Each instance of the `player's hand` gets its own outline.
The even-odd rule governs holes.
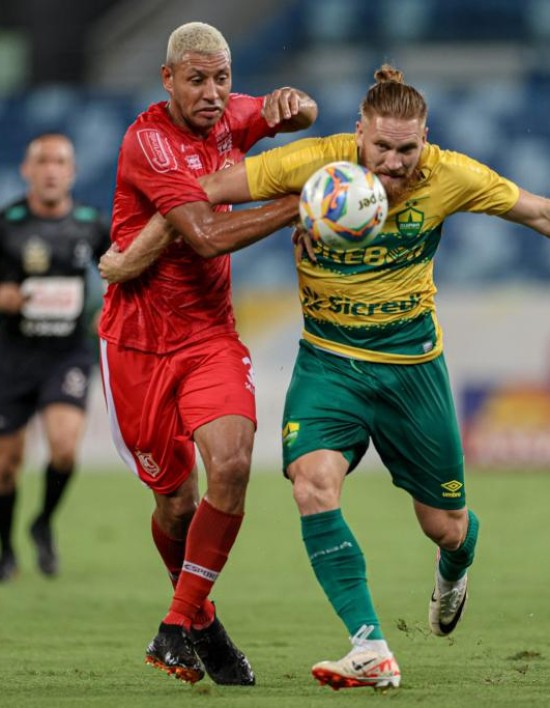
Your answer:
[[[297,267],[303,257],[304,251],[309,259],[313,262],[317,262],[313,247],[313,242],[307,230],[300,226],[296,226],[292,234],[292,240],[295,247],[294,254]]]
[[[18,314],[22,309],[24,304],[29,298],[29,296],[25,296],[18,284],[8,282],[0,284],[0,311],[9,314]]]
[[[273,127],[285,120],[289,120],[299,114],[301,109],[301,104],[304,94],[300,91],[291,87],[282,87],[265,96],[262,114],[269,126]]]
[[[125,267],[125,260],[124,255],[119,249],[116,243],[110,247],[100,259],[98,265],[98,269],[102,278],[110,284],[124,282],[136,276]]]

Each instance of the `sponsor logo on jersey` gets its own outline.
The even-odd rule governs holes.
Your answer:
[[[456,480],[452,480],[441,484],[441,487],[447,491],[442,492],[442,496],[446,498],[457,498],[462,496],[462,490],[463,484]]]
[[[199,155],[195,154],[185,156],[185,160],[187,167],[191,170],[199,171],[203,169],[202,161]]]
[[[218,152],[220,154],[226,153],[231,151],[233,146],[232,143],[232,136],[229,131],[225,131],[217,136],[216,140]]]
[[[32,276],[22,281],[21,290],[25,298],[21,313],[27,320],[61,320],[74,322],[82,312],[84,301],[84,283],[81,277],[66,276]]]
[[[160,468],[153,458],[152,453],[136,450],[135,453],[142,467],[146,473],[153,477],[155,477],[160,472]]]
[[[326,298],[306,286],[301,292],[302,308],[311,312],[318,312],[324,309],[338,315],[350,315],[355,317],[370,316],[378,313],[391,314],[410,312],[420,305],[421,299],[420,294],[411,294],[408,299],[374,303],[370,303],[339,296],[330,296]]]
[[[67,337],[72,334],[77,324],[73,321],[69,322],[59,321],[30,320],[22,319],[19,328],[20,332],[26,337]]]
[[[300,427],[300,424],[296,422],[288,422],[284,427],[282,433],[283,441],[283,445],[288,446],[292,445],[297,439]]]
[[[137,135],[140,146],[152,168],[157,172],[162,173],[177,170],[177,162],[167,138],[158,131],[149,129],[137,130]]]
[[[320,310],[323,304],[323,300],[321,296],[309,287],[305,287],[301,292],[301,302],[304,309],[306,308],[309,310],[316,311]]]
[[[421,231],[424,221],[424,213],[417,209],[409,207],[398,213],[395,218],[397,227],[401,235],[408,237],[416,237]]]
[[[331,264],[354,267],[359,266],[366,266],[365,270],[378,269],[385,266],[412,264],[423,258],[427,247],[426,239],[430,236],[430,232],[424,232],[421,240],[413,245],[403,245],[403,233],[394,234],[386,232],[378,235],[374,241],[375,245],[364,248],[359,248],[342,251],[333,249],[319,241],[313,244],[313,248],[318,260],[321,264],[326,260]],[[379,245],[383,238],[386,245]],[[307,256],[302,256],[302,264],[305,260]],[[405,236],[414,236],[411,232]]]

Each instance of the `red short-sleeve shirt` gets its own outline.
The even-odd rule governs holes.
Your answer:
[[[269,127],[261,114],[263,98],[231,93],[223,116],[206,138],[201,138],[175,125],[169,115],[165,103],[154,104],[130,126],[123,140],[119,156],[112,222],[112,239],[123,251],[156,212],[164,215],[177,206],[196,201],[207,201],[207,196],[198,181],[199,177],[239,162],[251,147],[262,138],[274,135],[278,129]],[[230,256],[224,255],[206,260],[184,243],[176,242],[167,249],[154,265],[137,278],[129,282],[108,286],[99,331],[101,337],[113,343],[147,352],[166,353],[211,336],[235,331],[231,299]],[[215,210],[228,210],[228,206],[218,206]]]

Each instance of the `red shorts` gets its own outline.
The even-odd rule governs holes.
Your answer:
[[[256,422],[253,370],[249,352],[236,336],[228,335],[201,342],[166,355],[160,355],[129,349],[101,340],[101,370],[111,431],[116,448],[123,460],[140,479],[156,493],[167,494],[178,488],[191,472],[195,463],[194,431],[201,426],[225,415],[240,415]]]

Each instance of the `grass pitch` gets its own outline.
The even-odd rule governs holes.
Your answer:
[[[392,486],[386,474],[358,471],[347,481],[343,507],[349,521],[366,553],[371,586],[385,633],[404,673],[402,688],[382,694],[366,689],[333,690],[317,686],[309,674],[312,663],[325,658],[338,658],[348,651],[346,632],[329,607],[307,563],[289,483],[278,474],[255,474],[251,483],[247,513],[240,537],[213,594],[223,621],[237,644],[246,651],[258,675],[255,688],[214,686],[208,679],[189,687],[144,664],[144,651],[168,605],[172,590],[149,536],[150,494],[128,473],[121,470],[110,473],[81,473],[70,490],[56,524],[62,563],[61,576],[52,580],[38,575],[27,533],[28,522],[37,505],[41,477],[28,471],[23,478],[17,519],[20,574],[14,582],[0,586],[0,707],[11,708],[102,706],[113,707],[318,708],[372,704],[448,708],[550,706],[550,580],[548,507],[550,474],[469,474],[469,503],[482,520],[476,563],[471,573],[471,596],[465,619],[451,638],[435,638],[427,630],[427,608],[433,581],[434,546],[419,532],[408,496]]]

